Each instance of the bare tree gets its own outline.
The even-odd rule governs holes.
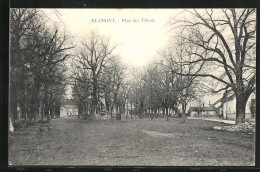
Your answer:
[[[176,93],[173,89],[175,82],[174,84],[173,78],[173,74],[169,69],[155,61],[153,61],[147,68],[144,74],[143,78],[144,82],[145,92],[147,94],[146,103],[146,109],[148,109],[149,113],[153,119],[153,114],[157,114],[157,116],[161,109],[163,113],[163,118],[166,114],[167,120],[170,114],[170,109],[174,109],[173,108],[177,102],[175,101],[177,97],[175,97]]]
[[[88,39],[82,42],[79,48],[79,54],[77,55],[77,59],[75,59],[80,65],[77,66],[81,68],[89,70],[91,71],[92,79],[91,78],[92,86],[92,97],[91,114],[93,115],[95,114],[97,109],[99,85],[98,80],[101,73],[104,67],[108,63],[110,59],[109,57],[112,56],[112,53],[116,47],[115,45],[111,45],[110,39],[105,39],[98,35],[93,33]]]
[[[184,42],[184,39],[177,37],[175,37],[176,41],[171,43],[163,50],[159,52],[159,53],[162,58],[160,64],[164,67],[166,67],[169,72],[171,84],[171,91],[176,94],[173,96],[177,97],[177,101],[181,104],[182,110],[182,118],[184,123],[186,119],[186,107],[188,103],[194,96],[194,82],[197,77],[196,75],[190,75],[196,73],[202,69],[196,69],[197,65],[189,63],[185,63],[185,61],[190,61],[194,58],[192,54],[189,53],[189,50],[193,50],[194,46],[189,45]]]
[[[148,93],[148,91],[145,86],[144,73],[146,72],[137,68],[132,68],[131,71],[131,78],[129,81],[129,92],[128,97],[129,95],[129,101],[131,108],[131,117],[132,119],[132,114],[139,115],[140,119],[141,118],[143,117],[143,113],[145,109],[145,105]]]
[[[113,59],[112,57],[106,67],[104,67],[104,71],[102,73],[101,80],[103,91],[105,95],[105,99],[107,108],[107,110],[110,114],[111,119],[114,108],[116,109],[116,113],[119,113],[120,103],[120,94],[123,94],[122,89],[124,82],[125,73],[126,67],[121,63],[121,59],[118,57],[114,57]]]
[[[190,76],[207,77],[212,78],[218,81],[221,88],[217,88],[214,92],[219,92],[225,90],[232,90],[236,97],[236,123],[241,123],[245,122],[245,107],[250,94],[256,89],[255,81],[256,69],[255,65],[256,25],[256,9],[207,9],[203,10],[192,10],[194,11],[186,10],[190,15],[189,19],[174,19],[169,22],[175,28],[182,28],[183,30],[181,35],[187,43],[197,46],[200,50],[189,52],[198,58],[191,61],[186,61],[186,64],[197,64],[199,69],[203,69],[210,66],[212,67],[216,66],[216,71],[206,73],[201,70],[199,70],[195,73],[184,74],[178,73],[184,76]]]
[[[23,38],[30,29],[28,25],[31,23],[34,18],[36,18],[39,12],[38,10],[18,9],[11,9],[10,12],[10,67],[10,88],[9,109],[9,117],[12,119],[10,120],[13,124],[17,119],[17,113],[18,97],[18,85],[19,81],[24,81],[25,79],[24,78],[26,73],[25,72],[23,67],[23,60],[24,60],[21,53],[23,49],[21,43],[23,39]],[[25,93],[21,93],[21,99],[25,100],[25,94],[27,93],[23,92]],[[25,83],[21,82],[22,87],[25,87]],[[38,27],[42,27],[42,24],[39,24]],[[24,74],[24,75],[18,75],[20,74]]]
[[[64,53],[69,49],[73,48],[68,44],[68,38],[65,34],[61,35],[58,34],[58,30],[53,30],[45,23],[49,22],[43,16],[43,11],[34,9],[11,9],[10,18],[10,64],[10,116],[13,122],[21,120],[27,120],[30,122],[36,122],[40,114],[40,110],[48,99],[50,110],[54,116],[55,107],[59,108],[55,105],[58,105],[59,99],[56,93],[63,94],[59,90],[64,90],[60,87],[59,89],[57,85],[63,83],[64,79],[63,71],[64,67],[63,63],[68,56],[69,55]],[[43,87],[47,84],[53,88],[51,89],[46,89],[43,92]],[[18,104],[21,110],[21,115],[17,116],[17,110]],[[42,96],[42,92],[49,93],[49,98]]]
[[[75,63],[73,66],[73,71],[71,75],[71,78],[73,82],[72,94],[73,100],[76,104],[78,108],[78,117],[83,117],[84,119],[88,119],[89,115],[88,113],[90,105],[90,101],[89,97],[91,96],[91,91],[92,85],[91,78],[91,71],[85,70],[87,69],[77,68],[78,67]]]

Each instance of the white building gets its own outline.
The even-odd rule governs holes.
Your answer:
[[[60,108],[60,117],[65,117],[74,115],[77,116],[78,114],[78,108],[73,101],[69,99],[65,99],[62,103],[61,107]]]
[[[236,97],[231,95],[232,93],[230,92],[228,96],[230,96],[230,98],[223,102],[222,110],[223,114],[223,118],[226,119],[235,120],[236,118]],[[255,98],[255,93],[252,93],[249,97],[247,102],[246,105],[245,114],[246,112],[245,117],[246,121],[251,121],[252,113],[251,115],[250,107],[252,99],[254,102]]]
[[[228,91],[227,98],[223,99],[223,92],[220,93],[215,95],[209,96],[205,96],[197,100],[192,100],[194,101],[189,102],[187,107],[186,109],[188,113],[189,111],[190,107],[192,111],[190,113],[191,116],[199,116],[197,112],[194,110],[198,110],[194,107],[200,108],[198,107],[203,107],[207,108],[205,110],[209,107],[213,107],[219,110],[215,111],[217,112],[210,111],[212,112],[207,112],[206,115],[202,113],[201,116],[213,116],[217,117],[222,116],[224,120],[225,119],[230,120],[236,120],[236,98],[233,93],[232,91]],[[252,93],[248,99],[246,106],[246,111],[245,109],[246,114],[245,119],[246,117],[246,121],[252,121],[252,115],[250,109],[251,101],[255,102],[255,93]]]

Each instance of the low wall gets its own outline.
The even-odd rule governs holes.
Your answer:
[[[224,119],[231,120],[236,120],[236,114],[234,113],[227,113],[227,117],[224,117]],[[251,114],[250,113],[246,113],[245,120],[247,121],[251,121]]]

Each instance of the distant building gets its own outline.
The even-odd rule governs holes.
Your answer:
[[[60,117],[72,116],[73,115],[78,115],[78,108],[74,102],[70,99],[64,99],[60,108]]]
[[[212,99],[211,97],[204,98],[210,103],[207,103],[201,99],[197,100],[194,100],[189,103],[187,109],[188,113],[190,116],[211,117],[220,117],[224,119],[231,120],[236,120],[236,99],[235,95],[233,91],[227,91],[227,89],[224,93],[216,95],[212,95]],[[252,117],[256,116],[255,115],[255,92],[253,92],[250,96],[247,102],[246,106],[245,115],[246,121],[252,121]],[[210,100],[215,103],[211,104],[209,100]]]
[[[212,106],[205,107],[203,103],[202,106],[190,107],[188,111],[189,116],[207,117],[218,117],[218,109]]]

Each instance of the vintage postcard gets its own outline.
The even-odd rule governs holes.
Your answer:
[[[9,165],[14,166],[24,165],[85,166],[255,166],[256,70],[256,9],[246,8],[214,9],[100,9],[10,8],[10,67],[9,108]]]

